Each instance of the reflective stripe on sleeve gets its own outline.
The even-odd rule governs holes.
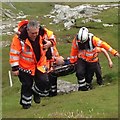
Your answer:
[[[13,49],[10,49],[10,53],[17,54],[18,54],[20,53],[21,52]]]
[[[10,55],[10,59],[17,60],[19,60],[19,57],[17,56]]]
[[[15,63],[11,63],[11,67],[18,66],[20,64],[17,62],[13,62]]]

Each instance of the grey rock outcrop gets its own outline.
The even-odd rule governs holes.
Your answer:
[[[99,19],[93,19],[92,17],[99,14],[102,11],[108,9],[112,7],[114,7],[118,8],[119,6],[119,4],[102,5],[96,5],[98,6],[87,4],[80,5],[73,8],[71,8],[67,5],[63,5],[55,4],[54,8],[52,10],[49,15],[45,15],[44,17],[54,18],[53,19],[53,23],[57,24],[61,22],[63,22],[64,26],[66,29],[70,29],[71,27],[75,25],[75,20],[81,18],[85,19],[81,22],[85,23],[90,21],[95,22],[101,22],[101,20]]]
[[[67,94],[73,91],[77,91],[78,89],[78,84],[73,84],[70,82],[62,80],[58,80],[57,82],[58,88],[57,87],[58,91],[57,89],[58,94]]]

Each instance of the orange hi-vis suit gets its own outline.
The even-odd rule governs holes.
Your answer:
[[[54,45],[56,44],[55,35],[54,37],[53,32],[45,28],[46,29],[44,29],[40,27],[39,31],[39,35],[36,38],[34,42],[30,40],[29,39],[26,28],[19,34],[21,35],[15,35],[13,38],[10,49],[10,59],[9,61],[13,71],[19,70],[19,74],[18,76],[21,83],[22,83],[21,88],[21,95],[20,104],[23,105],[31,105],[32,98],[33,92],[37,94],[37,95],[44,96],[44,93],[47,97],[49,94],[49,89],[50,89],[48,76],[47,75],[47,66],[46,51],[43,47],[45,43],[44,44],[44,40],[49,40]],[[34,85],[33,82],[33,78],[34,80]]]
[[[24,69],[27,73],[27,71],[31,73],[31,75],[34,75],[35,73],[35,69],[37,66],[37,69],[44,73],[46,72],[45,68],[46,64],[46,60],[45,53],[47,53],[43,50],[43,46],[41,36],[40,39],[40,44],[39,42],[40,46],[41,56],[39,61],[37,62],[36,58],[31,45],[28,39],[25,40],[25,42],[19,40],[18,37],[19,36],[15,36],[13,39],[13,41],[11,45],[10,54],[10,61],[11,67],[18,66],[20,67],[18,68]]]
[[[101,50],[96,47],[98,47],[103,48],[108,51],[113,55],[114,55],[118,52],[109,45],[105,42],[101,40],[97,37],[90,33],[89,32],[89,36],[87,41],[83,43],[79,43],[81,42],[76,38],[78,37],[76,37],[73,39],[71,51],[70,56],[70,62],[73,63],[77,62],[76,69],[76,76],[78,80],[79,87],[78,90],[84,89],[86,86],[87,85],[86,82],[91,83],[93,75],[96,70],[99,66],[98,65],[99,63],[98,58],[98,54]]]
[[[106,49],[108,51],[113,55],[114,55],[118,52],[109,45],[105,42],[101,40],[97,37],[90,33],[89,32],[90,39],[89,43],[90,47],[89,49],[87,48],[89,50],[83,49],[84,50],[80,49],[79,51],[79,42],[76,38],[76,37],[73,39],[71,52],[70,55],[70,62],[72,63],[76,62],[78,58],[81,58],[85,60],[86,61],[90,62],[94,62],[98,61],[98,56],[97,56],[98,54],[96,50],[96,48],[94,50],[93,45],[94,47],[100,47]],[[83,45],[84,44],[80,45],[83,46]]]
[[[19,38],[16,34],[14,37],[11,45],[10,54],[10,61],[11,67],[18,66],[19,66],[19,68],[23,69],[27,72],[31,73],[31,75],[34,75],[35,73],[35,69],[37,66],[37,69],[44,73],[46,72],[46,55],[45,57],[46,53],[46,50],[43,50],[43,40],[46,39],[51,39],[52,43],[52,44],[56,44],[55,41],[52,41],[52,38],[54,38],[49,36],[54,33],[51,33],[53,32],[46,30],[48,29],[44,29],[48,32],[42,36],[39,37],[40,41],[39,40],[41,55],[40,60],[37,62],[36,58],[31,45],[28,39],[28,38],[25,40],[19,40]]]

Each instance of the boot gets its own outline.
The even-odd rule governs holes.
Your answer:
[[[93,88],[92,83],[86,83],[87,88],[90,90],[94,89]]]
[[[88,91],[90,89],[86,86],[88,85],[80,87],[79,86],[78,91]]]
[[[50,91],[49,92],[49,97],[57,96],[57,91],[54,92]]]
[[[39,104],[41,101],[40,95],[35,93],[34,91],[33,95],[33,99],[35,103]]]
[[[28,109],[32,106],[29,104],[27,105],[22,105],[23,109]]]

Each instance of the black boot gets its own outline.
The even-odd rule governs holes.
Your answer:
[[[40,95],[34,92],[33,93],[33,99],[35,103],[39,104],[41,101]]]
[[[24,104],[22,103],[22,99],[20,99],[20,105],[22,105],[22,108],[25,109],[29,109],[31,106],[31,104]]]
[[[32,106],[29,104],[27,105],[22,105],[23,109],[28,109]]]
[[[81,86],[83,87],[79,87],[78,90],[79,91],[88,91],[90,89],[86,86]]]
[[[97,81],[97,84],[101,86],[104,85],[103,81]]]
[[[87,88],[90,90],[94,89],[93,88],[92,83],[86,83]]]
[[[54,92],[50,91],[49,92],[49,97],[57,96],[57,91]]]

